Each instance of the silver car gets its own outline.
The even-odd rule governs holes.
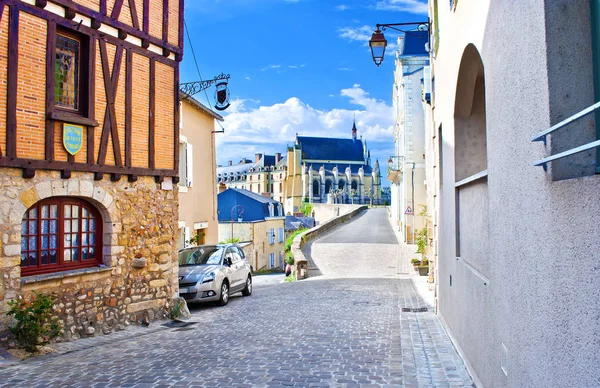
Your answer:
[[[199,302],[215,302],[220,306],[227,305],[230,295],[241,291],[243,296],[249,296],[252,292],[252,283],[251,266],[246,260],[243,252],[235,243],[225,245],[205,245],[187,248],[180,250],[178,258],[179,266],[179,295],[188,301]]]

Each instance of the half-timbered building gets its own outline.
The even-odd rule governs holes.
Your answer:
[[[179,64],[183,54],[183,0],[0,0],[0,332],[10,323],[6,314],[8,301],[15,298],[30,298],[34,291],[53,293],[57,298],[55,309],[68,338],[107,333],[129,323],[168,315],[172,297],[177,294],[176,238],[178,214],[177,198],[179,125],[178,98]]]

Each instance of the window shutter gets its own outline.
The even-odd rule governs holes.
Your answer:
[[[192,187],[193,175],[193,149],[192,144],[186,143],[186,186],[188,187]]]

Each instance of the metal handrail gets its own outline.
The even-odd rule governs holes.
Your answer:
[[[546,142],[546,136],[566,126],[599,109],[600,109],[600,101],[591,106],[560,122],[531,138],[531,142],[542,141]],[[533,163],[533,166],[542,166],[546,168],[547,163],[559,159],[573,155],[593,148],[600,147],[600,139],[592,142],[585,144],[539,160]],[[600,125],[600,123],[596,123],[596,125]]]
[[[531,140],[531,142],[541,141],[545,141],[545,137],[551,133],[571,123],[576,121],[590,113],[600,108],[600,102],[598,102],[593,105],[566,119],[556,124],[550,128],[534,136]]]

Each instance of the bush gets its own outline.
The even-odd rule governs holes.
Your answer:
[[[286,263],[290,265],[294,265],[294,257],[292,253],[291,252],[287,252],[286,254],[286,258],[285,259]]]
[[[221,244],[227,244],[231,243],[234,244],[240,242],[240,238],[236,237],[232,237],[234,238],[229,238],[224,241],[218,243]]]
[[[285,244],[285,251],[288,252],[291,250],[291,247],[293,243],[294,238],[299,234],[305,231],[307,229],[305,228],[297,230],[291,235],[286,239]]]
[[[313,208],[314,208],[313,204],[309,203],[303,203],[301,206],[301,212],[305,215],[303,216],[310,217],[312,214]]]
[[[10,332],[12,333],[20,347],[24,348],[28,352],[37,352],[39,347],[49,343],[53,339],[60,335],[62,331],[57,318],[52,316],[52,310],[54,305],[55,297],[47,294],[39,293],[34,292],[34,296],[32,301],[26,301],[23,299],[15,299],[8,302],[10,308],[7,315],[13,316],[17,322],[14,326],[9,327]]]

